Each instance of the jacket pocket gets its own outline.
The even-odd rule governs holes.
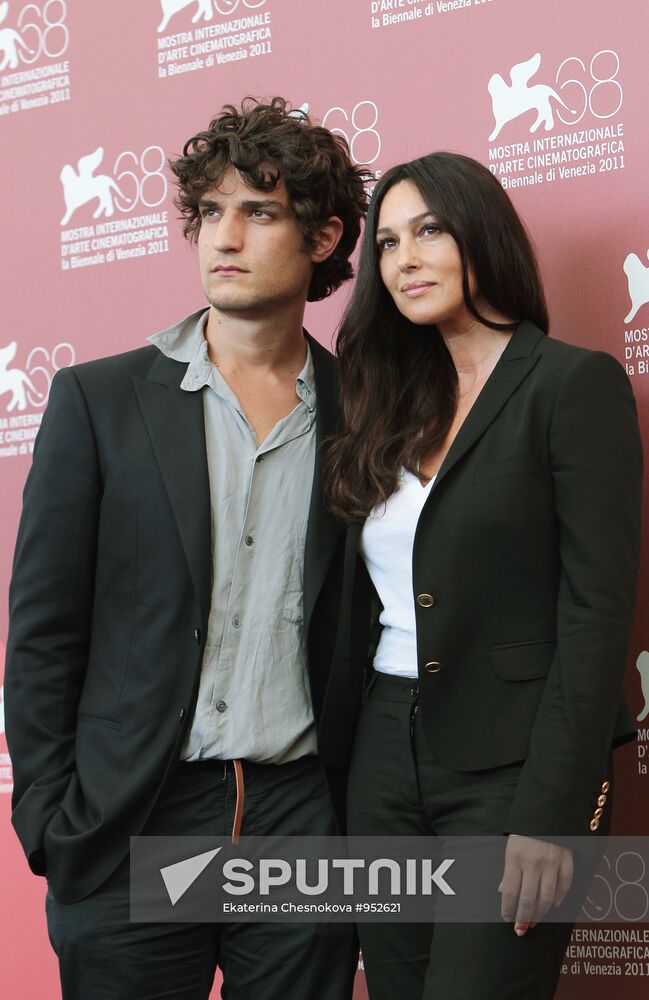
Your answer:
[[[79,723],[89,723],[89,724],[102,726],[116,730],[121,730],[121,724],[113,720],[84,713],[79,712],[77,715],[77,719]]]
[[[474,476],[474,483],[485,482],[505,477],[538,474],[542,472],[542,467],[537,455],[530,453],[513,455],[493,463],[477,470]]]
[[[547,676],[556,650],[556,639],[491,645],[490,651],[492,668],[495,674],[503,680],[512,681],[541,679]]]

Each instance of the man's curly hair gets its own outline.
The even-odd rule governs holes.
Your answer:
[[[283,98],[274,96],[268,105],[249,97],[242,102],[241,109],[228,104],[210,123],[208,129],[190,138],[183,147],[183,156],[169,163],[177,179],[178,191],[175,203],[184,218],[184,235],[194,243],[202,226],[198,203],[206,191],[218,185],[229,167],[234,167],[249,186],[263,192],[272,191],[281,179],[286,187],[291,209],[301,229],[307,246],[312,246],[315,233],[333,215],[343,222],[343,235],[336,249],[328,259],[315,265],[308,295],[308,301],[317,301],[326,297],[354,274],[349,259],[356,245],[367,206],[365,182],[373,178],[370,171],[352,163],[347,144],[343,138],[316,124],[301,110],[291,111]]]

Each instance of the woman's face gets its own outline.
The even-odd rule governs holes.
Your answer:
[[[462,288],[462,267],[460,251],[453,237],[439,228],[434,214],[430,212],[418,189],[412,182],[405,180],[396,184],[387,191],[380,206],[376,236],[381,278],[399,310],[407,319],[416,324],[437,324],[441,331],[456,332],[476,322],[467,309]],[[475,282],[469,268],[469,286],[475,302]]]

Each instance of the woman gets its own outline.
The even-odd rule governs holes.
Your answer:
[[[625,373],[612,357],[547,338],[548,317],[532,247],[508,197],[486,168],[463,155],[437,153],[391,169],[376,186],[368,217],[356,288],[338,339],[345,426],[328,453],[327,486],[331,508],[349,524],[337,655],[321,729],[320,750],[326,764],[349,767],[348,833],[368,835],[507,835],[501,887],[503,924],[360,925],[370,1000],[438,998],[445,1000],[534,1000],[553,996],[571,925],[538,921],[552,904],[559,905],[572,886],[574,855],[552,838],[595,837],[608,828],[611,790],[610,747],[633,737],[633,724],[620,692],[633,616],[639,545],[641,451],[633,396]],[[379,609],[380,638],[365,678],[373,607]]]

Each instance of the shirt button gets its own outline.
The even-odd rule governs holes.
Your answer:
[[[222,713],[226,711],[228,706],[227,705],[223,700],[219,700],[216,704],[216,708],[218,712]]]
[[[248,546],[252,546],[254,542],[253,536],[249,535],[248,534],[245,538],[245,544]]]
[[[234,628],[239,628],[241,623],[240,622],[240,618],[236,615],[232,620],[232,624]]]
[[[422,593],[417,596],[417,603],[420,607],[427,608],[432,607],[435,603],[435,598],[431,595],[427,593]]]

